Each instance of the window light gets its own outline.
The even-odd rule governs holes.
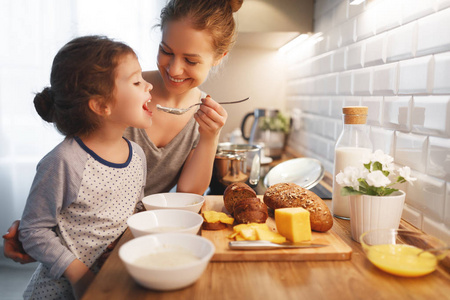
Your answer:
[[[366,0],[350,0],[350,5],[358,5],[364,2]]]

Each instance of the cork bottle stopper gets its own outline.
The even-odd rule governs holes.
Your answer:
[[[349,106],[347,107],[343,107],[344,121],[345,124],[365,124],[366,122],[368,111],[368,107],[364,106]]]

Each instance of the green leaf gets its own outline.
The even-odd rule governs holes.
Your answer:
[[[364,194],[359,191],[353,189],[353,187],[350,187],[346,186],[348,187],[343,187],[341,190],[341,195],[344,196],[355,195],[359,195]]]
[[[392,188],[385,188],[384,191],[383,195],[379,195],[382,196],[387,196],[391,194],[396,191],[398,191],[398,189]]]
[[[379,170],[382,171],[382,165],[381,163],[377,161],[378,162],[374,162],[373,165],[373,170],[375,171]]]
[[[370,163],[364,164],[364,166],[365,168],[370,171],[371,162],[368,162]]]

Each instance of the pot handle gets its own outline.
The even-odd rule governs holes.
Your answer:
[[[253,185],[257,185],[259,181],[260,177],[260,157],[259,153],[253,157],[251,167],[250,175],[249,179],[249,183]]]
[[[244,131],[246,122],[248,118],[248,117],[253,116],[254,118],[254,112],[250,112],[245,115],[241,124],[241,128],[242,138],[243,136],[244,140],[249,141],[250,137],[251,136],[246,136]]]

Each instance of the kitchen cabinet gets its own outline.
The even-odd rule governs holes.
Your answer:
[[[238,36],[236,46],[241,47],[253,47],[269,49],[277,49],[296,37],[301,34],[305,33],[309,33],[313,31],[314,0],[245,0],[240,10],[234,15],[238,26]]]

